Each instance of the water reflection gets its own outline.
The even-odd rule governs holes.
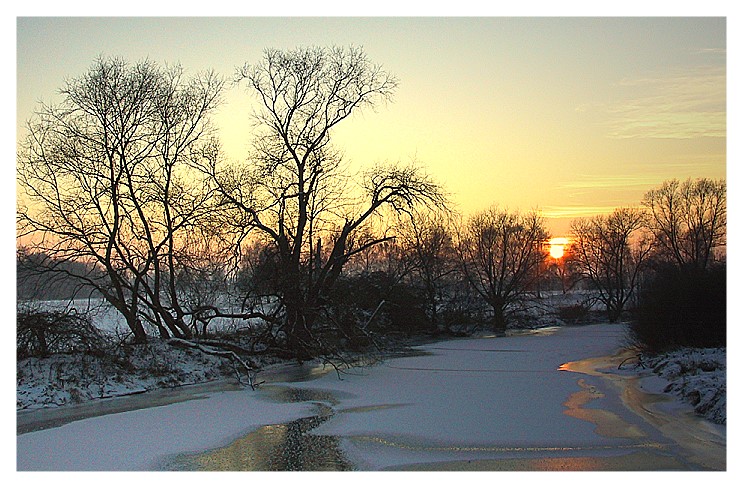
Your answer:
[[[582,373],[587,375],[604,379],[619,392],[622,402],[633,412],[641,417],[651,426],[657,429],[661,435],[677,444],[683,454],[683,459],[697,465],[694,469],[726,470],[726,436],[724,427],[719,429],[700,417],[695,417],[691,411],[685,413],[663,409],[661,405],[669,400],[669,396],[643,391],[640,381],[643,377],[653,373],[647,371],[631,375],[618,374],[621,365],[636,354],[634,351],[622,350],[611,356],[592,358],[566,363],[560,366],[560,370]],[[599,424],[607,420],[595,418]]]
[[[624,420],[614,413],[603,409],[593,408],[585,408],[586,404],[597,399],[603,398],[605,395],[594,386],[590,384],[584,379],[579,379],[577,383],[581,390],[570,395],[567,401],[563,405],[568,408],[563,413],[569,416],[592,423],[596,426],[595,431],[597,434],[605,437],[617,437],[634,438],[643,437],[646,435],[639,427]]]
[[[354,469],[352,463],[347,460],[339,446],[339,439],[333,436],[315,435],[311,431],[334,415],[331,407],[317,403],[318,415],[299,419],[283,424],[267,425],[235,441],[227,446],[198,454],[179,455],[164,468],[170,470],[229,471],[345,471]]]
[[[262,393],[264,393],[273,401],[281,403],[323,402],[332,405],[338,405],[338,398],[350,398],[352,395],[341,392],[317,389],[299,388],[280,385],[268,385],[261,388]]]
[[[318,389],[300,388],[282,385],[265,385],[260,391],[273,401],[283,403],[312,403],[318,414],[281,424],[267,425],[238,439],[226,446],[201,453],[180,455],[176,457],[163,468],[168,470],[223,471],[345,471],[354,469],[353,464],[347,460],[339,446],[339,438],[332,436],[312,434],[314,429],[331,418],[334,414],[333,406],[339,404],[338,397],[350,397],[350,394]]]
[[[164,464],[162,469],[184,471],[347,471],[355,469],[340,447],[340,437],[314,434],[313,430],[336,414],[333,406],[338,405],[340,398],[350,398],[354,396],[347,393],[319,389],[299,388],[283,385],[267,385],[260,390],[273,401],[279,402],[298,403],[307,402],[313,404],[318,414],[282,424],[267,425],[236,440],[224,447],[200,453],[179,455]],[[371,405],[343,409],[338,413],[357,413],[402,406],[400,403],[388,405]]]
[[[321,377],[331,372],[335,371],[335,369],[320,362],[311,362],[313,361],[300,364],[293,363],[287,364],[282,364],[266,368],[258,374],[260,380],[270,383],[281,382],[307,382]]]

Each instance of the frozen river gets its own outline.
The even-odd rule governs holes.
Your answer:
[[[419,347],[421,355],[391,359],[375,366],[352,370],[340,379],[334,374],[295,377],[266,374],[267,383],[256,391],[242,390],[184,389],[177,398],[127,407],[134,399],[110,402],[106,410],[55,420],[19,416],[17,444],[18,470],[134,471],[201,470],[237,471],[242,470],[429,470],[593,470],[725,470],[726,429],[694,417],[670,397],[660,393],[653,377],[641,378],[635,370],[618,369],[624,337],[624,327],[613,323],[546,330],[533,335],[453,340]],[[24,432],[23,425],[42,429]]]

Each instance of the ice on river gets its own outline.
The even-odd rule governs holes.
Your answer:
[[[455,340],[418,347],[425,355],[392,359],[372,367],[355,369],[339,378],[334,373],[292,386],[327,391],[334,414],[312,432],[338,438],[345,453],[358,470],[379,470],[420,463],[500,457],[564,455],[577,456],[602,450],[607,442],[593,423],[565,414],[567,398],[584,388],[578,383],[586,375],[558,369],[564,362],[613,354],[623,343],[625,335],[623,325],[603,324],[579,327],[565,327],[533,335]],[[318,404],[312,401],[277,404],[266,387],[257,391],[243,390],[207,394],[206,398],[170,405],[85,419],[54,428],[17,436],[18,470],[152,470],[160,468],[164,460],[178,453],[192,453],[222,447],[262,425],[279,423],[313,414]],[[591,407],[612,409],[611,402],[620,402],[615,395],[592,399]],[[618,440],[612,445],[630,449],[640,441],[632,438]]]

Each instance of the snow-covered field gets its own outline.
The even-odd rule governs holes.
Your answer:
[[[248,389],[213,393],[186,402],[80,420],[62,426],[16,436],[18,470],[160,470],[178,453],[196,453],[225,446],[261,426],[280,423],[314,414],[321,404],[336,412],[312,434],[338,439],[344,453],[359,470],[378,470],[423,463],[478,461],[507,457],[562,456],[608,456],[608,449],[647,451],[637,439],[599,435],[595,424],[565,413],[568,398],[585,388],[577,382],[586,375],[558,369],[561,364],[569,361],[611,354],[624,342],[623,326],[606,324],[577,327],[564,327],[534,335],[455,340],[418,347],[428,355],[390,359],[380,365],[350,371],[340,379],[333,374],[306,382],[267,385],[255,391]],[[332,401],[277,402],[270,394],[278,386],[325,392]],[[653,363],[660,374],[681,368],[693,375],[694,369],[675,359]],[[588,407],[611,410],[623,408],[608,395],[595,398]],[[724,366],[724,350],[698,356],[708,363],[711,357]],[[699,397],[704,397],[711,388],[707,382]],[[687,375],[686,384],[697,382]],[[710,366],[698,368],[706,374]],[[716,377],[724,383],[724,373]],[[604,388],[598,383],[590,388]]]
[[[123,335],[129,332],[125,320],[118,311],[102,298],[88,298],[84,299],[64,300],[28,301],[18,303],[18,308],[23,309],[57,311],[75,310],[88,315],[95,326],[105,333]],[[238,327],[246,326],[246,320],[226,318],[220,318],[210,321],[210,330],[233,330]],[[145,323],[145,327],[152,336],[157,334],[156,329],[150,325]],[[218,306],[228,309],[224,302]]]

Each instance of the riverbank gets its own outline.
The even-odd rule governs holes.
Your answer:
[[[150,408],[154,408],[192,400],[204,399],[213,393],[245,390],[246,387],[238,382],[236,377],[228,377],[197,383],[176,385],[171,387],[157,387],[144,391],[137,390],[133,393],[125,393],[101,399],[91,399],[87,401],[58,406],[49,406],[42,403],[35,404],[33,408],[18,410],[16,426],[18,435],[35,431],[58,427],[74,421]],[[323,365],[319,360],[300,364],[293,362],[282,362],[267,366],[262,370],[260,381],[266,383],[308,381],[334,371],[331,367]],[[47,397],[41,396],[42,401]]]

